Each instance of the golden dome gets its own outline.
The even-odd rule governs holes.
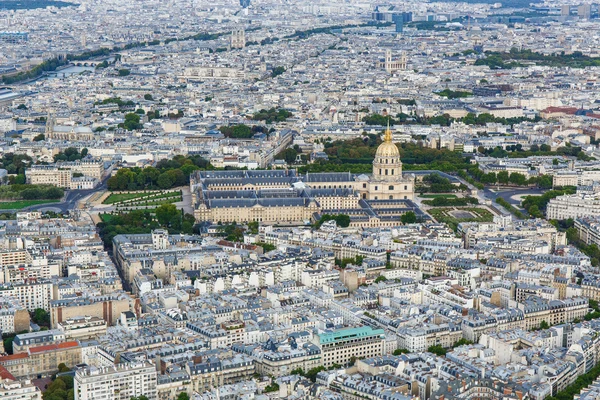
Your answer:
[[[388,127],[385,132],[384,141],[377,149],[375,157],[400,157],[399,151],[397,147],[392,140],[392,133],[389,127],[389,122]]]

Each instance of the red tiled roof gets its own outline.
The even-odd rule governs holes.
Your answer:
[[[76,341],[69,341],[71,342],[66,342],[58,344],[47,345],[43,346],[35,347],[29,349],[29,353],[32,354],[55,350],[66,349],[76,347],[80,346],[78,345],[80,344]]]
[[[17,354],[2,356],[0,358],[0,363],[4,362],[5,361],[15,360],[19,359],[28,358],[28,353],[15,353]]]
[[[544,110],[541,112],[550,113],[557,113],[561,112],[567,114],[574,114],[579,110],[575,107],[549,107]]]
[[[0,378],[2,379],[6,379],[16,381],[16,378],[4,367],[0,365]]]

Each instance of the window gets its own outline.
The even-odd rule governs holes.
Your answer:
[[[393,195],[390,195],[389,198],[391,200],[393,200]]]
[[[382,172],[382,169],[379,169],[379,173],[381,176]]]
[[[404,190],[408,190],[407,185],[405,185],[404,188]]]
[[[385,169],[385,175],[388,175],[388,169]]]
[[[392,185],[390,185],[389,188],[389,190],[394,190],[394,186]]]
[[[374,190],[377,191],[378,190],[378,186],[375,186]]]
[[[407,199],[407,196],[405,194],[404,199]]]
[[[365,183],[363,183],[363,188],[366,188],[367,186],[367,184]]]

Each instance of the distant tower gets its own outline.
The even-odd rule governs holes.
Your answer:
[[[386,50],[385,61],[385,67],[386,71],[390,72],[392,61],[392,53],[390,49]]]
[[[245,33],[244,29],[235,29],[234,31],[233,29],[231,36],[230,47],[233,49],[240,49],[244,48],[246,44]]]
[[[580,18],[586,19],[590,19],[591,15],[591,5],[589,4],[583,4],[579,6],[578,5],[577,13]]]
[[[45,139],[47,140],[52,138],[53,137],[55,121],[54,116],[50,111],[47,115],[45,130]]]
[[[83,36],[82,34],[81,41],[81,46],[85,48],[87,45],[87,41],[85,33]]]
[[[246,8],[249,7],[250,3],[250,0],[240,0],[240,4],[242,8]]]

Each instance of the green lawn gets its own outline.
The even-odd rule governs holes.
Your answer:
[[[100,219],[104,222],[108,222],[113,219],[113,215],[109,214],[99,214]]]
[[[103,204],[112,204],[126,200],[136,199],[137,198],[146,197],[152,195],[152,193],[145,193],[133,192],[131,193],[121,193],[119,194],[115,193],[111,193],[103,202]]]
[[[456,211],[467,211],[473,213],[475,216],[468,218],[457,218],[449,213],[455,209],[451,207],[449,208],[443,208],[429,209],[428,213],[439,222],[446,223],[455,231],[457,230],[457,225],[462,222],[493,222],[493,214],[487,209],[475,207],[467,208],[460,208]]]
[[[457,198],[457,196],[452,194],[422,194],[424,195],[420,195],[417,197],[424,198],[432,198],[430,199],[439,198],[446,198],[450,199]]]
[[[148,201],[154,201],[172,197],[177,197],[181,198],[181,191],[166,192],[156,191],[151,192],[138,192],[124,193],[116,194],[118,193],[113,193],[106,198],[103,202],[103,204],[114,204],[118,203],[131,204]]]
[[[20,209],[31,206],[36,205],[50,203],[55,203],[61,200],[18,200],[16,201],[4,202],[0,202],[0,209]]]

